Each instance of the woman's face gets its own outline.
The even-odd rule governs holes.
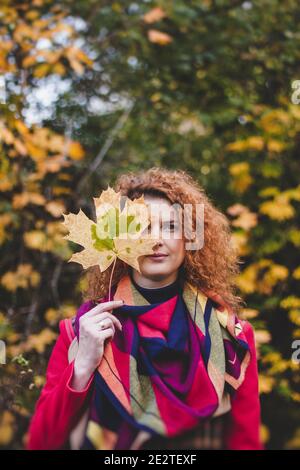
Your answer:
[[[155,288],[170,284],[176,280],[179,267],[183,263],[185,255],[185,243],[181,233],[180,225],[181,221],[178,213],[169,201],[163,198],[153,197],[145,194],[144,199],[149,209],[149,216],[151,216],[151,222],[148,228],[149,236],[154,238],[158,241],[153,247],[154,253],[163,255],[158,257],[150,256],[142,256],[139,258],[140,274],[137,270],[133,270],[133,276],[135,281],[143,287]]]

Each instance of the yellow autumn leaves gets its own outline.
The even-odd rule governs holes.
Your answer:
[[[157,44],[161,46],[165,46],[171,43],[173,40],[172,36],[166,33],[156,29],[151,28],[147,31],[147,35],[150,42]],[[147,24],[153,24],[162,20],[169,15],[160,7],[155,7],[142,16],[142,20]]]
[[[19,288],[27,289],[31,287],[34,287],[38,285],[40,281],[40,274],[28,263],[20,264],[15,271],[9,271],[2,276],[0,281],[2,286],[6,288],[8,291],[15,292]]]
[[[292,204],[292,201],[300,201],[300,184],[297,187],[280,192],[277,190],[273,197],[273,199],[262,203],[259,208],[261,213],[266,215],[270,218],[274,220],[281,221],[293,218],[296,214],[296,211]]]
[[[284,163],[281,159],[281,155],[288,147],[293,139],[300,131],[300,116],[299,107],[283,100],[282,109],[271,109],[264,105],[257,105],[253,106],[252,113],[243,116],[245,122],[250,123],[256,130],[258,134],[249,136],[243,139],[228,143],[225,148],[229,153],[236,154],[246,154],[247,158],[229,165],[230,183],[232,190],[240,194],[245,194],[255,183],[258,174],[266,178],[270,178],[279,180],[282,174]],[[262,202],[258,208],[259,213],[275,221],[281,222],[293,218],[296,214],[293,202],[298,202],[300,199],[300,185],[283,191],[275,184],[272,186],[264,188],[259,194],[262,198],[269,199]],[[256,152],[264,153],[261,163],[254,166],[251,162],[251,154]]]
[[[237,277],[237,283],[242,292],[249,294],[256,292],[267,295],[272,293],[273,288],[280,282],[285,280],[289,274],[289,270],[285,266],[275,263],[269,259],[262,259],[257,262],[253,263],[243,270],[243,272]]]
[[[72,253],[71,249],[66,241],[62,237],[64,230],[60,222],[47,222],[36,220],[36,229],[25,232],[23,236],[24,245],[27,249],[34,250],[38,250],[42,253],[48,252],[56,255],[63,259],[68,259]],[[13,270],[8,271],[0,277],[0,283],[7,291],[16,292],[19,288],[24,289],[28,289],[39,286],[41,280],[40,273],[29,263],[21,263]],[[5,232],[5,228],[4,223],[2,226],[2,218],[4,222],[12,222],[8,217],[0,216],[0,240],[4,241],[9,238],[9,234]],[[56,217],[61,216],[61,212],[59,213],[60,206],[55,214]],[[1,232],[1,227],[3,227],[3,232]]]
[[[4,26],[8,29],[11,23],[15,26],[10,30],[10,35],[4,35],[0,45],[0,72],[18,73],[19,69],[13,61],[9,60],[9,54],[16,44],[22,51],[22,68],[30,71],[35,78],[42,78],[50,74],[58,74],[62,76],[68,73],[70,66],[76,74],[80,75],[84,72],[86,67],[92,67],[93,62],[84,51],[74,45],[77,35],[76,28],[66,20],[67,14],[67,10],[60,7],[56,4],[49,8],[47,17],[43,15],[43,3],[38,0],[33,0],[32,2],[22,3],[22,15],[12,4],[11,7],[7,1],[0,5],[0,16]],[[40,48],[38,45],[40,40],[44,40],[48,47]],[[62,44],[56,40],[59,35],[64,35],[64,43]]]

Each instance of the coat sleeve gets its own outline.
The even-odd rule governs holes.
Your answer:
[[[47,450],[62,449],[67,447],[69,434],[80,418],[84,409],[88,402],[94,375],[94,373],[83,391],[77,391],[71,388],[71,384],[74,368],[74,360],[68,363],[68,349],[70,342],[70,333],[66,329],[65,321],[61,320],[59,324],[60,333],[55,344],[51,354],[46,373],[46,382],[42,390],[39,398],[36,404],[34,413],[31,419],[27,436],[27,442],[26,446],[27,450]]]
[[[254,333],[252,325],[246,321],[244,323],[244,331],[250,348],[251,358],[245,373],[245,379],[237,391],[231,403],[232,407],[228,432],[226,438],[226,448],[230,450],[263,450],[264,448],[260,438],[260,406],[258,382],[258,373],[257,358]]]

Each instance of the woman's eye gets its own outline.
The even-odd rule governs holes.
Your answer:
[[[169,223],[171,224],[165,224],[163,227],[164,230],[174,230],[176,227],[177,226],[173,223]]]
[[[178,228],[178,224],[177,224],[173,222],[169,223],[165,223],[161,224],[161,226],[160,230],[163,232],[172,231],[176,231]],[[151,222],[147,228],[149,231],[150,233],[152,229],[152,227]],[[158,227],[157,228],[158,230]],[[154,228],[153,229],[154,231]]]

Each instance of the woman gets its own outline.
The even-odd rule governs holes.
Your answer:
[[[120,175],[115,190],[131,199],[143,196],[151,214],[151,233],[159,233],[154,250],[156,255],[139,257],[140,272],[117,260],[113,278],[112,297],[107,297],[110,269],[102,273],[96,268],[88,271],[88,286],[83,303],[74,318],[60,321],[60,334],[52,352],[47,370],[46,381],[30,424],[27,449],[263,449],[259,435],[260,417],[257,364],[253,328],[249,323],[238,319],[242,301],[234,292],[234,279],[238,272],[237,256],[230,242],[231,233],[226,217],[215,208],[205,193],[191,177],[184,172],[153,168],[144,173]],[[182,208],[190,204],[194,209],[197,204],[204,206],[204,244],[196,249],[187,249],[187,236],[182,227]],[[198,217],[193,209],[189,219],[195,232]]]

